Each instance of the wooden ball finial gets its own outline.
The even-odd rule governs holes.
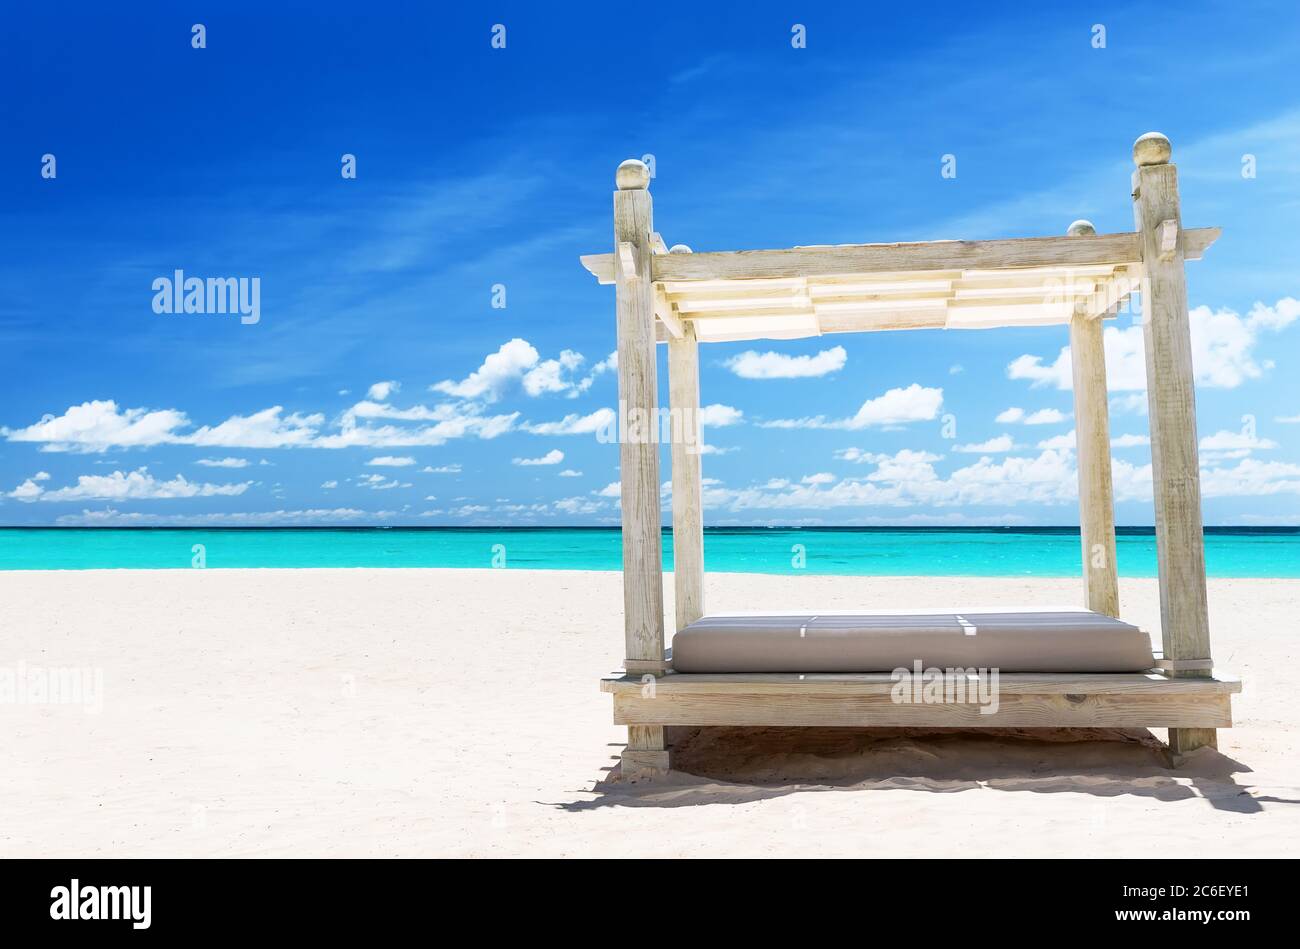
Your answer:
[[[650,178],[649,167],[643,162],[636,159],[629,159],[622,162],[618,167],[616,174],[616,185],[619,190],[644,190],[648,189]]]
[[[1133,146],[1133,155],[1136,166],[1148,166],[1169,163],[1172,152],[1172,146],[1167,136],[1159,132],[1150,132],[1138,137]]]
[[[1096,230],[1093,224],[1089,221],[1082,219],[1073,222],[1067,229],[1067,236],[1092,236],[1096,234]]]

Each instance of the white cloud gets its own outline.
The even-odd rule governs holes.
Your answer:
[[[559,464],[563,461],[565,456],[563,452],[557,449],[553,449],[543,456],[535,458],[527,458],[517,457],[512,460],[512,464],[519,466],[547,466]]]
[[[1111,445],[1114,448],[1124,448],[1144,446],[1151,444],[1148,436],[1132,433],[1128,433],[1112,438]]]
[[[621,498],[621,482],[611,482],[603,488],[593,493],[606,498]]]
[[[481,366],[464,379],[458,382],[447,380],[434,384],[431,389],[465,399],[483,399],[490,402],[499,398],[509,384],[519,379],[537,364],[539,357],[537,350],[528,342],[520,338],[514,338],[500,346],[496,352],[487,356]]]
[[[408,467],[417,464],[415,458],[408,456],[378,456],[366,462],[366,466],[383,467]]]
[[[386,402],[393,393],[397,392],[400,388],[400,383],[396,381],[390,380],[373,383],[369,388],[367,392],[367,399],[377,402]]]
[[[177,439],[180,443],[204,446],[215,446],[231,448],[274,448],[297,447],[311,444],[316,438],[325,418],[321,414],[303,415],[295,412],[283,417],[283,406],[275,406],[246,416],[234,416],[215,426],[203,426],[190,435]]]
[[[1208,306],[1199,306],[1189,311],[1195,380],[1198,385],[1221,388],[1236,388],[1249,379],[1259,378],[1271,365],[1270,361],[1259,362],[1254,354],[1261,333],[1282,331],[1300,316],[1300,301],[1287,297],[1270,307],[1257,302],[1245,317],[1230,309],[1211,310]],[[1103,334],[1108,388],[1112,391],[1139,391],[1145,389],[1145,358],[1142,325],[1123,327],[1107,326]],[[1062,348],[1053,362],[1047,365],[1040,356],[1025,354],[1012,361],[1007,368],[1008,378],[1028,380],[1033,386],[1050,385],[1065,391],[1073,387],[1069,346]]]
[[[474,403],[446,403],[434,407],[418,406],[407,409],[398,409],[382,404],[361,402],[345,412],[339,421],[339,431],[317,437],[308,447],[335,449],[351,447],[380,448],[402,448],[443,445],[450,440],[473,436],[483,439],[493,439],[514,429],[519,413],[485,416]],[[429,425],[418,426],[357,424],[357,418],[383,418],[401,421],[413,420],[432,421]]]
[[[102,452],[114,447],[146,447],[165,444],[236,448],[318,448],[323,449],[434,446],[471,435],[490,440],[513,429],[520,413],[486,416],[472,403],[444,404],[432,408],[421,406],[401,410],[385,404],[364,401],[345,411],[336,423],[337,431],[323,433],[323,414],[285,413],[280,405],[244,416],[234,415],[219,424],[185,432],[192,424],[184,413],[174,410],[121,409],[110,399],[70,407],[61,417],[48,415],[39,422],[21,429],[0,429],[11,442],[40,442],[42,451]],[[405,421],[420,420],[434,423],[420,426],[358,424],[358,419],[386,419]]]
[[[135,512],[127,513],[109,508],[101,511],[84,510],[78,515],[62,515],[56,519],[56,524],[69,526],[158,525],[191,526],[221,525],[244,526],[272,526],[303,523],[329,524],[367,519],[384,519],[393,516],[394,511],[369,512],[348,508],[293,510],[167,515],[148,514]]]
[[[1246,452],[1271,449],[1278,447],[1276,442],[1268,439],[1262,439],[1253,433],[1221,430],[1213,434],[1202,437],[1199,442],[1200,451],[1221,452],[1242,451]]]
[[[853,417],[839,420],[829,420],[822,416],[776,420],[759,423],[763,428],[860,429],[869,427],[902,425],[909,422],[931,420],[936,417],[943,401],[943,389],[929,388],[914,383],[906,388],[895,388],[874,399],[868,399]]]
[[[1065,420],[1068,416],[1054,408],[1046,408],[1034,412],[1026,416],[1023,420],[1023,424],[1029,425],[1052,424],[1056,424]]]
[[[462,472],[462,466],[458,463],[453,463],[436,467],[428,466],[420,470],[423,473],[450,474],[457,474]]]
[[[725,404],[713,404],[701,407],[699,418],[702,425],[709,427],[726,427],[743,422],[743,411]]]
[[[413,487],[412,483],[402,483],[381,474],[371,474],[360,477],[357,482],[359,486],[375,490],[388,490]]]
[[[906,388],[895,388],[874,399],[866,400],[846,427],[853,429],[876,426],[905,424],[909,422],[931,420],[936,417],[943,400],[943,390],[938,388],[927,388],[914,383]]]
[[[28,479],[11,491],[7,493],[8,497],[21,501],[27,502],[39,499],[45,490],[35,481],[38,479]]]
[[[82,500],[147,500],[242,495],[253,482],[226,484],[215,484],[191,482],[179,475],[169,481],[159,481],[149,474],[146,466],[130,472],[115,471],[108,475],[80,475],[76,484],[53,490],[47,490],[31,478],[7,495],[18,500],[56,502]]]
[[[1109,399],[1109,410],[1111,415],[1130,414],[1146,415],[1148,411],[1148,400],[1145,391],[1114,396]]]
[[[1012,451],[1018,447],[1010,435],[1004,434],[979,443],[967,444],[954,446],[953,451],[963,453],[980,453],[984,454],[995,453],[1004,453]]]
[[[802,477],[801,484],[808,484],[817,485],[834,483],[837,479],[835,475],[827,472],[822,472]]]
[[[563,350],[557,358],[541,360],[539,353],[528,341],[516,337],[501,345],[495,353],[489,354],[479,368],[461,381],[444,380],[433,385],[430,389],[461,398],[492,402],[498,400],[513,383],[518,381],[527,395],[534,397],[550,394],[559,394],[569,398],[575,398],[589,389],[599,375],[614,369],[617,363],[616,352],[597,364],[586,377],[576,375],[586,359],[582,354],[572,350]]]
[[[941,460],[942,456],[932,454],[928,452],[903,449],[892,455],[878,455],[873,457],[878,468],[866,478],[870,482],[895,482],[915,485],[936,480],[937,476],[933,467],[934,462]]]
[[[573,374],[578,370],[584,361],[582,354],[569,350],[564,350],[557,359],[543,361],[525,374],[522,380],[524,389],[527,394],[534,397],[545,394],[562,394],[569,398],[575,398],[591,387],[597,373],[578,379],[573,378]]]
[[[132,447],[153,445],[177,440],[176,430],[188,427],[189,422],[184,413],[174,410],[149,410],[142,408],[120,410],[113,400],[95,400],[72,406],[61,416],[47,415],[34,425],[14,430],[4,428],[0,430],[11,442],[44,442],[44,450],[55,451],[73,450],[88,451],[103,451],[110,447]]]
[[[226,457],[219,459],[204,458],[194,461],[198,465],[208,467],[234,469],[246,468],[250,463],[245,459],[233,457]]]
[[[553,505],[556,510],[569,515],[581,515],[598,513],[608,509],[608,503],[582,497],[572,497],[555,501]]]
[[[457,517],[468,517],[476,514],[485,513],[490,510],[487,506],[470,504],[466,504],[446,511],[450,516]]]
[[[1262,462],[1255,459],[1245,458],[1232,468],[1220,468],[1202,469],[1201,480],[1203,497],[1248,496],[1261,496],[1282,493],[1300,494],[1300,465],[1278,462]]]
[[[739,377],[749,379],[767,379],[820,377],[839,371],[846,363],[847,354],[843,346],[836,346],[813,355],[792,356],[771,351],[763,353],[751,350],[738,354],[725,361],[723,365]]]
[[[321,486],[322,489],[332,489],[337,488],[338,484],[338,480],[329,480],[322,483]]]
[[[556,422],[524,423],[520,426],[530,433],[542,435],[574,435],[593,434],[603,429],[608,429],[616,422],[616,414],[611,408],[601,408],[585,416],[571,414]]]
[[[1070,451],[1076,450],[1077,441],[1076,430],[1072,429],[1067,433],[1057,435],[1038,442],[1036,447],[1041,450]]]
[[[1026,425],[1053,424],[1064,421],[1068,416],[1054,408],[1047,408],[1028,413],[1021,407],[1009,407],[995,417],[995,423],[1006,424],[1021,423]]]
[[[835,450],[834,455],[837,459],[855,463],[865,463],[882,464],[892,462],[897,463],[904,460],[909,463],[915,463],[920,462],[929,463],[941,460],[943,456],[923,451],[904,449],[893,455],[868,452],[855,447]]]
[[[557,476],[568,478],[581,477],[583,473],[572,469],[566,469],[559,472]]]

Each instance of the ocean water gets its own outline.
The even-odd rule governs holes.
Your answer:
[[[621,538],[617,528],[470,528],[216,529],[0,528],[0,570],[49,569],[191,569],[200,544],[206,568],[413,567],[596,570],[618,570],[621,566]],[[1078,528],[718,528],[705,530],[705,569],[717,572],[902,576],[1078,576],[1082,570]],[[1207,528],[1205,540],[1208,574],[1217,577],[1300,577],[1300,528]],[[1155,541],[1151,528],[1119,528],[1117,560],[1121,576],[1152,577],[1156,575]],[[672,570],[671,531],[664,531],[664,569]]]

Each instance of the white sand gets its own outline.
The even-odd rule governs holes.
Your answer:
[[[621,582],[617,574],[472,570],[199,570],[0,573],[0,666],[102,667],[105,691],[100,715],[72,706],[0,704],[0,856],[345,855],[940,855],[1223,856],[1293,854],[1300,843],[1300,757],[1295,726],[1298,581],[1210,581],[1214,652],[1220,666],[1244,677],[1245,691],[1233,700],[1237,728],[1220,732],[1221,753],[1199,752],[1183,769],[1167,770],[1154,743],[1133,738],[1042,741],[966,733],[930,736],[822,730],[705,730],[686,741],[678,761],[696,773],[648,785],[607,781],[624,737],[596,683],[622,659]],[[1067,580],[714,576],[707,580],[707,600],[717,608],[920,607],[938,602],[1044,604],[1077,601],[1080,584]],[[1156,582],[1124,579],[1120,590],[1126,618],[1158,631]]]

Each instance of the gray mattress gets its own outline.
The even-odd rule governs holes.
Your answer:
[[[996,668],[1003,672],[1086,673],[1141,672],[1154,666],[1150,637],[1137,626],[1080,608],[1056,608],[792,613],[732,613],[708,615],[677,633],[673,640],[672,668],[681,673],[807,672],[812,673],[890,672],[897,668],[912,669],[918,660],[924,668]]]

